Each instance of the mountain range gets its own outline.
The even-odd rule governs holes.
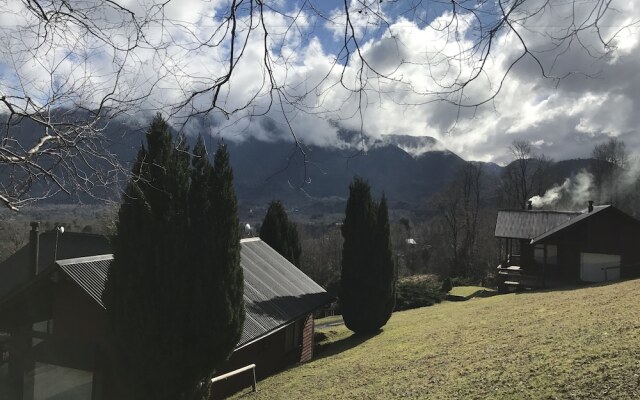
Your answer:
[[[446,148],[443,144],[430,136],[388,135],[377,138],[364,138],[358,133],[341,131],[334,147],[307,146],[303,144],[296,145],[290,141],[262,141],[251,138],[241,141],[224,141],[228,146],[234,171],[234,182],[241,209],[245,210],[265,208],[269,201],[278,199],[283,201],[288,208],[297,209],[306,214],[343,211],[348,192],[348,187],[354,176],[360,176],[370,183],[374,196],[379,197],[384,191],[391,209],[415,210],[423,208],[427,199],[450,183],[466,161]],[[131,132],[123,122],[110,123],[105,132],[111,143],[110,150],[125,164],[132,162],[139,147],[144,141],[144,127]],[[588,160],[568,160],[554,164],[559,179],[570,176],[588,164]],[[503,167],[492,163],[482,163],[488,185],[495,186]],[[37,130],[26,122],[19,126],[15,137],[33,137]],[[218,139],[212,137],[206,141],[210,151],[214,152]],[[66,197],[59,197],[51,200],[58,203],[77,201]]]

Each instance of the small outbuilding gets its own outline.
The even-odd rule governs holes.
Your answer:
[[[0,332],[5,332],[5,357],[8,379],[0,384],[15,399],[61,398],[94,400],[114,398],[113,388],[106,387],[105,382],[112,382],[113,376],[109,366],[109,348],[106,338],[106,312],[101,298],[108,272],[113,258],[111,254],[87,256],[55,261],[43,268],[37,259],[37,225],[31,235],[32,244],[26,246],[32,262],[22,266],[33,271],[22,274],[11,291],[0,298]],[[244,274],[244,296],[246,316],[241,338],[229,360],[216,371],[216,376],[254,363],[257,380],[295,363],[309,361],[313,355],[314,311],[333,301],[332,297],[311,279],[260,239],[243,239],[241,243],[241,264]],[[213,397],[221,398],[251,384],[253,377],[249,372],[213,384]]]
[[[513,287],[544,288],[570,284],[602,282],[640,277],[640,221],[611,205],[593,206],[591,201],[589,207],[582,211],[510,210],[499,210],[494,235],[501,240],[502,262],[498,267],[499,287],[504,290]]]

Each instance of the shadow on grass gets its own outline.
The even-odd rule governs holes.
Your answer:
[[[328,343],[317,346],[314,350],[314,356],[311,362],[315,362],[324,358],[337,354],[355,347],[378,335],[384,331],[380,328],[378,331],[368,334],[351,334],[350,336]],[[240,398],[249,398],[255,393],[251,391],[251,388],[245,388],[234,395]],[[269,375],[276,375],[295,368],[299,367],[299,364],[295,364]],[[258,392],[260,389],[260,385],[258,381],[257,388]],[[264,377],[259,380],[265,379],[267,377]]]
[[[380,329],[374,333],[364,334],[352,334],[344,338],[331,342],[319,345],[316,349],[316,353],[314,356],[314,361],[340,353],[355,347],[382,333],[382,329]]]

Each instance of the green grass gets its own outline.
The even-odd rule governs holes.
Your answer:
[[[484,292],[494,292],[493,289],[486,288],[479,286],[457,286],[452,288],[452,290],[447,295],[458,298],[461,300],[465,300],[476,296]]]
[[[258,383],[258,393],[241,395],[253,399],[303,398],[308,399],[379,399],[402,398],[429,399],[640,399],[640,279],[614,284],[551,292],[511,294],[461,302],[447,302],[440,305],[395,313],[380,334],[367,338],[354,338],[344,326],[329,327],[326,333],[328,342],[317,360],[293,368]]]
[[[315,325],[317,326],[333,324],[338,324],[343,323],[343,320],[342,315],[332,315],[334,316],[329,316],[324,318],[316,319],[315,321]]]

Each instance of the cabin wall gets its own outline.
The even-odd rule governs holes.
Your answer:
[[[97,343],[103,340],[106,330],[105,312],[79,288],[74,283],[64,280],[55,284],[52,301],[52,315],[49,322],[48,332],[44,332],[43,340],[35,349],[36,360],[50,364],[88,371],[94,371],[96,365]],[[47,326],[43,322],[41,326]]]
[[[310,360],[313,354],[313,315],[308,315],[289,326],[278,331],[233,353],[229,360],[218,369],[216,376],[244,367],[251,364],[256,364],[256,379],[260,380],[298,362]],[[251,370],[213,384],[210,399],[219,399],[224,398],[238,391],[251,387],[252,379]],[[291,339],[297,338],[297,343],[292,344]]]
[[[603,211],[591,218],[563,230],[543,241],[543,243],[556,244],[558,248],[559,275],[565,283],[580,283],[581,260],[580,253],[597,253],[617,255],[621,255],[621,264],[620,277],[624,279],[640,277],[640,225],[612,209]]]
[[[41,328],[35,335],[41,339],[33,349],[34,362],[47,367],[36,369],[32,379],[36,382],[36,390],[41,386],[40,382],[50,386],[50,379],[57,379],[56,387],[64,388],[78,393],[79,398],[96,398],[95,393],[92,388],[96,376],[95,372],[98,364],[98,343],[103,338],[106,327],[104,311],[72,282],[62,279],[53,285],[52,308],[52,314],[48,321],[35,324]]]
[[[18,347],[10,355],[11,376],[12,384],[17,396],[21,400],[55,397],[64,392],[73,391],[80,398],[91,399],[92,376],[96,366],[97,341],[104,329],[103,311],[83,292],[74,284],[65,280],[54,282],[47,280],[48,284],[45,291],[37,290],[37,294],[47,293],[47,296],[37,296],[38,303],[23,307],[30,317],[30,323],[21,328],[12,330],[12,342]],[[49,311],[32,313],[27,311],[31,308]]]
[[[303,326],[302,331],[302,346],[301,351],[300,362],[306,362],[310,361],[313,357],[314,343],[314,321],[313,314],[310,314],[306,319]]]
[[[66,279],[57,284],[54,292],[53,307],[53,335],[83,341],[90,341],[95,343],[105,336],[106,328],[106,313],[91,298],[74,283]]]
[[[558,244],[558,266],[561,272],[560,275],[565,283],[576,283],[580,282],[580,254],[581,248],[580,243],[575,243],[562,244]]]

